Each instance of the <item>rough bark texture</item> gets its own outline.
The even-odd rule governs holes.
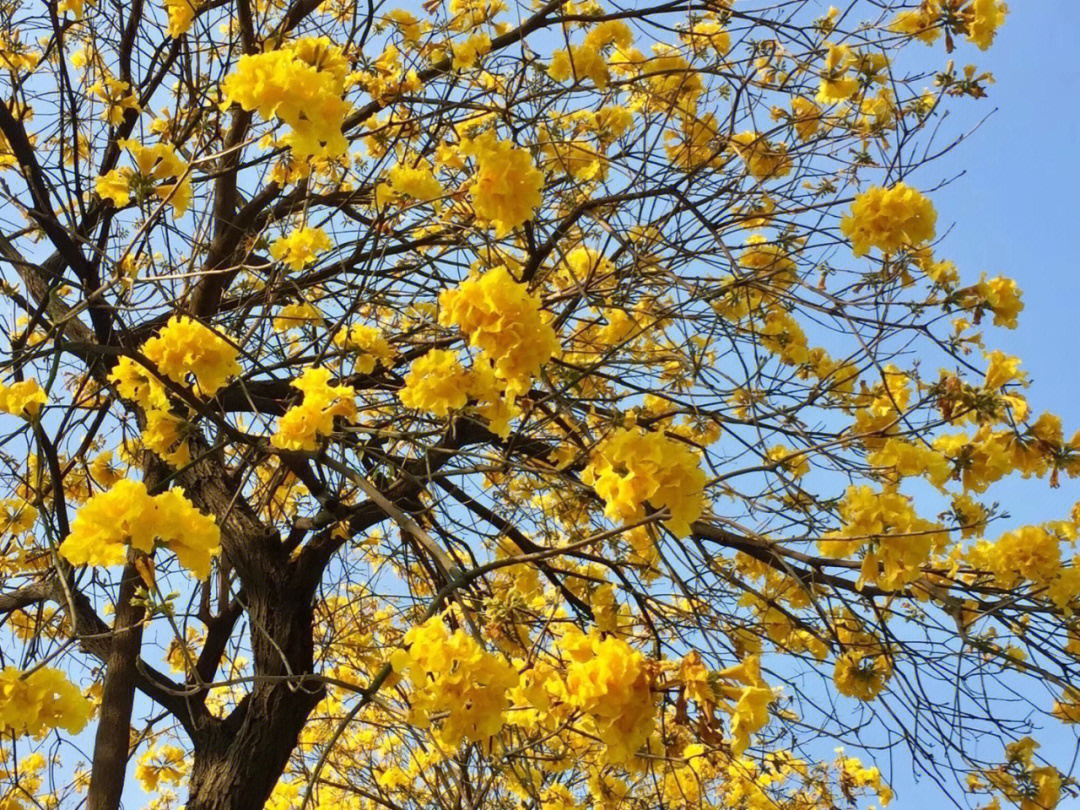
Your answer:
[[[130,724],[137,677],[137,666],[142,636],[143,606],[131,603],[141,579],[135,565],[129,562],[124,569],[121,583],[110,652],[106,658],[101,707],[93,754],[91,778],[87,796],[87,810],[117,810],[124,787],[130,742]]]

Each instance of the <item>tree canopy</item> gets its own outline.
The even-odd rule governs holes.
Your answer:
[[[1073,790],[1069,757],[1037,746],[1040,727],[1080,721],[1080,568],[1074,555],[1080,509],[1029,525],[1009,523],[995,485],[1014,476],[1056,487],[1080,474],[1080,437],[1040,407],[1018,359],[995,347],[998,331],[1017,327],[1024,304],[1016,281],[952,263],[933,192],[958,169],[950,108],[983,103],[994,81],[982,65],[1008,10],[997,0],[850,0],[832,8],[806,0],[517,1],[435,0],[402,8],[376,0],[4,0],[0,5],[0,261],[1,273],[0,808],[117,810],[122,797],[158,810],[470,810],[823,809],[888,804],[897,769],[917,772],[938,804],[1051,810]],[[950,239],[977,239],[979,225],[959,220]]]

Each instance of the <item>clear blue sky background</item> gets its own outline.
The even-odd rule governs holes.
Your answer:
[[[939,233],[953,226],[936,254],[956,261],[964,281],[975,282],[981,272],[1015,278],[1023,291],[1025,305],[1018,330],[1010,331],[983,324],[987,344],[1020,356],[1033,382],[1027,396],[1034,411],[1051,410],[1062,417],[1067,437],[1080,428],[1080,264],[1076,250],[1076,236],[1080,230],[1080,103],[1080,64],[1074,44],[1080,28],[1080,0],[1029,0],[1011,3],[1011,12],[992,49],[984,53],[964,46],[954,55],[960,68],[970,60],[996,76],[987,99],[953,104],[948,132],[966,131],[990,114],[977,133],[916,178],[924,188],[961,171],[965,173],[933,196],[939,213]],[[1060,489],[1050,492],[1043,482],[1006,481],[988,493],[1008,510],[1014,525],[1063,517],[1080,497],[1080,480],[1063,479]],[[921,807],[932,797],[934,806],[945,806],[927,781],[914,782],[908,769],[899,766],[891,776],[899,797],[889,810]],[[1072,765],[1078,742],[1072,729],[1049,724],[1038,736],[1045,757],[1064,770]],[[1064,810],[1080,809],[1080,800],[1066,799],[1058,806]]]

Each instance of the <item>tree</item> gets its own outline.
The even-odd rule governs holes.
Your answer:
[[[1080,434],[1066,442],[1060,419],[1028,407],[1020,361],[990,346],[993,327],[1016,327],[1021,292],[1008,277],[975,279],[943,257],[931,192],[955,142],[943,111],[987,95],[991,74],[953,64],[989,48],[1007,10],[996,0],[853,1],[824,15],[803,1],[628,4],[453,0],[402,10],[380,2],[6,1],[3,6],[0,177],[7,352],[3,364],[3,672],[0,678],[6,808],[71,804],[113,810],[133,778],[161,809],[242,810],[249,808],[822,808],[892,797],[883,768],[897,750],[955,801],[1052,808],[1072,786],[1064,763],[1040,759],[1032,733],[1040,723],[1079,720],[1080,573],[1071,554],[1080,512],[1005,531],[992,486],[1010,475],[1058,481],[1080,474]]]

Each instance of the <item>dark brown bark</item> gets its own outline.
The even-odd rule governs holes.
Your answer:
[[[124,569],[120,586],[111,649],[106,659],[102,698],[94,748],[90,783],[87,798],[87,810],[117,810],[124,787],[130,742],[130,724],[137,677],[137,665],[141,643],[144,608],[132,601],[141,578],[134,564],[129,562]]]

